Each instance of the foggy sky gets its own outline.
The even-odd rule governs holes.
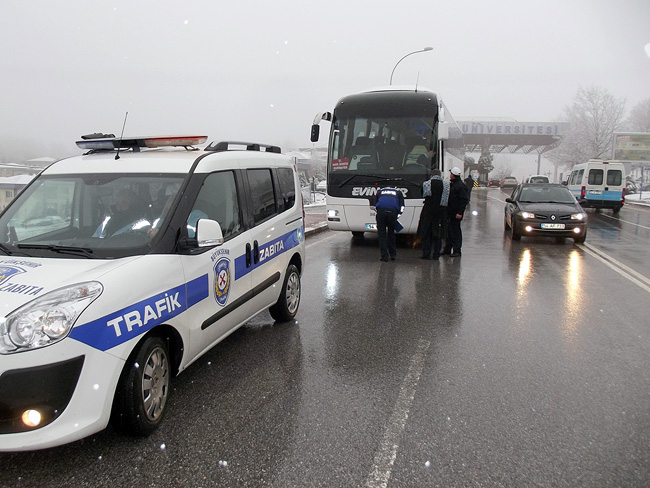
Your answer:
[[[650,95],[650,59],[644,47],[650,43],[650,0],[499,0],[305,1],[273,0],[238,2],[215,0],[154,1],[4,0],[0,3],[0,161],[17,161],[44,156],[60,157],[81,153],[73,143],[83,134],[99,131],[119,134],[127,111],[126,135],[205,134],[211,140],[245,140],[279,145],[285,150],[309,146],[309,128],[316,112],[332,109],[339,97],[388,83],[393,67],[403,55],[432,45],[433,51],[411,55],[397,66],[392,80],[395,85],[416,83],[438,93],[457,121],[467,117],[511,117],[521,121],[549,121],[557,119],[580,87],[602,86],[627,102],[627,110]]]

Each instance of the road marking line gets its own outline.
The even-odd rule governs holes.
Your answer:
[[[614,220],[630,224],[641,228],[650,230],[650,227],[646,226],[619,218],[604,214],[601,214],[601,216],[609,218],[613,220]]]
[[[332,232],[331,235],[324,238],[320,239],[317,241],[306,245],[306,250],[308,250],[313,247],[322,244],[322,243],[334,238],[338,236],[339,234]]]
[[[577,244],[575,245],[605,264],[609,267],[641,288],[650,293],[650,279],[621,263],[616,260],[602,251],[592,246],[585,243],[586,244]]]
[[[420,338],[417,349],[411,360],[408,372],[402,383],[396,404],[390,418],[381,443],[374,457],[373,467],[364,485],[368,488],[386,488],[390,478],[399,447],[399,443],[407,420],[424,364],[425,355],[430,345],[429,341]]]

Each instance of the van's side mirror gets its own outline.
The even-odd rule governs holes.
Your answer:
[[[199,247],[209,247],[222,245],[224,241],[222,231],[220,224],[216,221],[208,219],[199,219],[197,223],[196,239]]]
[[[311,136],[310,138],[311,142],[317,142],[319,138],[319,132],[320,126],[316,124],[315,124],[311,126]]]
[[[568,186],[568,181],[566,180],[564,181],[562,181],[562,185]]]

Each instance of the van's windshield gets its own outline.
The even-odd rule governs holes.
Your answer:
[[[41,176],[15,199],[0,218],[0,254],[11,254],[36,256],[91,257],[110,255],[112,250],[120,250],[119,255],[128,255],[127,249],[138,249],[148,245],[154,238],[170,210],[183,181],[183,175],[119,174],[90,174],[69,176]]]

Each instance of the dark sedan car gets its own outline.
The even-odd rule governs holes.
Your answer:
[[[500,187],[501,183],[501,180],[498,178],[490,178],[487,185],[489,187],[493,187],[497,188]]]
[[[577,243],[582,243],[586,240],[587,226],[587,215],[566,186],[555,184],[522,184],[517,187],[510,198],[506,198],[504,229],[510,232],[511,240],[519,240],[522,236],[537,236],[570,237]]]

